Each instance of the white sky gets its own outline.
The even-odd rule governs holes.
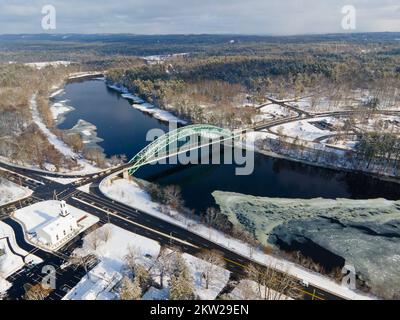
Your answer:
[[[346,32],[341,27],[342,15],[341,10],[344,5],[353,5],[357,11],[356,32],[389,31],[400,31],[400,0],[235,0],[86,0],[0,0],[0,33],[40,33],[45,32],[41,26],[42,15],[41,11],[43,5],[50,4],[56,8],[57,18],[56,30],[52,31],[58,33],[125,33],[148,34],[227,33],[242,34],[293,34]]]

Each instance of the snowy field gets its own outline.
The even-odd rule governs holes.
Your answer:
[[[29,240],[36,245],[46,248],[41,239],[37,238],[36,233],[38,229],[59,216],[60,210],[60,201],[50,200],[48,201],[39,202],[32,205],[19,209],[15,212],[13,217],[22,224]],[[99,221],[98,218],[86,212],[71,206],[67,204],[67,209],[71,216],[79,222],[78,224],[80,227],[79,234],[85,230]],[[65,244],[64,242],[58,244],[56,248],[51,248],[54,250]]]
[[[138,235],[111,224],[107,224],[85,236],[82,248],[76,249],[73,254],[84,256],[88,254],[95,254],[101,262],[86,276],[63,298],[67,300],[106,300],[117,299],[118,295],[112,292],[113,286],[122,278],[124,262],[124,258],[132,248],[136,252],[138,259],[135,261],[148,269],[153,264],[159,253],[160,249],[158,242],[152,240]],[[109,238],[100,242],[95,249],[93,245],[93,238],[97,237],[96,233],[100,234],[105,231],[109,233]]]
[[[20,186],[8,180],[1,177],[0,178],[0,205],[3,205],[29,196],[33,193],[30,189]]]
[[[272,128],[271,131],[277,134],[281,134],[285,136],[295,138],[297,137],[302,140],[309,141],[313,141],[327,135],[339,133],[333,130],[325,129],[318,128],[314,123],[319,122],[325,123],[333,126],[341,124],[340,120],[330,117],[322,117],[320,118],[315,118],[308,120],[302,120],[291,122],[281,125]]]
[[[369,117],[367,121],[360,122],[359,120],[356,120],[356,129],[364,131],[368,131],[371,132],[376,131],[380,131],[383,129],[382,128],[388,132],[396,134],[400,134],[400,117],[398,116],[390,116],[378,115],[380,116],[375,116]]]
[[[112,184],[104,183],[101,184],[101,190],[111,198],[117,200],[119,200],[137,209],[154,214],[154,215],[158,215],[159,211],[159,204],[152,201],[148,193],[141,189],[136,182],[123,179],[117,179]]]

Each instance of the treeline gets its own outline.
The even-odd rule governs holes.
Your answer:
[[[377,96],[386,108],[396,102],[396,93],[400,78],[397,65],[400,61],[397,57],[390,57],[374,51],[369,55],[356,46],[345,45],[335,50],[340,53],[333,54],[327,48],[334,51],[336,46],[324,44],[324,50],[316,46],[311,46],[307,52],[303,46],[297,45],[302,49],[294,52],[288,49],[288,44],[262,56],[248,55],[214,56],[200,56],[190,55],[171,58],[159,64],[152,65],[138,64],[131,66],[111,69],[107,76],[107,81],[122,84],[149,102],[166,109],[171,109],[177,114],[195,122],[201,120],[217,124],[221,123],[219,106],[224,105],[223,112],[227,113],[227,126],[234,127],[238,124],[228,120],[233,117],[239,125],[248,124],[257,112],[257,110],[239,111],[234,108],[248,103],[260,104],[265,102],[265,97],[271,94],[279,98],[291,98],[312,95],[316,106],[318,101],[327,97],[334,104],[342,105],[344,101],[353,101],[355,89],[370,90],[371,95]],[[208,105],[209,109],[203,110],[200,105]]]
[[[214,56],[205,58],[190,58],[184,57],[172,59],[169,64],[148,65],[136,66],[128,70],[113,70],[109,76],[111,80],[121,80],[121,76],[126,81],[131,81],[136,79],[144,81],[148,80],[152,81],[163,80],[182,80],[186,82],[195,82],[205,80],[215,80],[245,85],[246,87],[251,88],[254,80],[258,78],[304,74],[310,75],[315,74],[320,74],[329,77],[333,76],[335,66],[334,62],[323,59],[317,59],[310,57],[296,58],[285,58],[281,57],[273,58],[268,57],[236,56]]]
[[[387,132],[362,132],[359,137],[359,141],[355,148],[366,163],[367,168],[374,166],[382,167],[383,172],[388,169],[392,169],[398,171],[400,167],[400,140],[398,134]]]
[[[42,133],[32,119],[32,114],[30,108],[30,100],[36,92],[38,110],[39,110],[44,121],[50,129],[54,128],[53,118],[49,106],[49,101],[48,97],[55,84],[60,84],[68,73],[74,71],[72,68],[45,68],[40,70],[19,64],[4,64],[0,66],[0,155],[17,162],[34,165],[44,168],[49,164],[54,165],[57,170],[62,167],[71,168],[77,165],[75,159],[67,159],[57,150],[54,147]],[[78,147],[79,142],[75,143]]]

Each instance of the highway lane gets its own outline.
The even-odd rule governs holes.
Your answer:
[[[207,249],[213,249],[221,252],[225,258],[228,270],[243,276],[245,273],[245,266],[251,263],[256,264],[249,259],[231,250],[221,246],[186,229],[140,211],[121,203],[110,200],[104,196],[98,188],[98,183],[105,177],[103,176],[90,179],[95,182],[90,194],[77,190],[73,184],[65,185],[49,180],[44,180],[42,185],[34,190],[34,196],[43,199],[52,199],[55,190],[57,194],[62,193],[67,203],[84,210],[99,217],[102,223],[111,222],[125,229],[155,240],[165,245],[173,246],[177,246],[184,252],[196,255],[202,250]],[[306,299],[313,299],[317,300],[328,299],[341,299],[330,293],[315,287],[310,286],[301,289],[304,294]],[[29,172],[16,168],[16,172],[22,172],[27,176],[33,178],[42,178],[36,173]]]
[[[110,219],[111,222],[121,227],[155,240],[165,245],[171,245],[180,247],[183,252],[195,255],[206,249],[221,251],[227,263],[227,269],[242,276],[245,276],[245,268],[250,264],[254,264],[260,267],[265,267],[237,253],[232,250],[215,243],[186,229],[133,208],[124,204],[111,200],[105,199],[98,187],[91,188],[96,194],[79,193],[75,195],[74,199],[78,199],[79,204],[74,201],[74,206],[77,206],[92,213],[95,212],[97,216],[103,220]],[[306,298],[312,298],[317,300],[330,299],[342,299],[330,293],[310,285],[308,288],[301,288]],[[181,241],[171,240],[171,237]],[[195,246],[188,245],[183,243],[189,243]],[[101,193],[101,197],[97,194]]]

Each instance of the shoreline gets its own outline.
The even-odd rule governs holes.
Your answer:
[[[331,165],[320,163],[313,162],[301,159],[292,158],[292,157],[275,153],[276,152],[265,150],[261,150],[257,147],[254,151],[269,157],[291,161],[321,168],[333,170],[356,174],[361,174],[369,176],[370,178],[374,178],[382,181],[400,184],[400,178],[396,178],[383,175],[380,175],[376,173],[361,170],[346,168],[339,167]]]
[[[171,113],[165,110],[153,106],[134,94],[130,93],[128,89],[116,83],[112,84],[107,84],[104,78],[98,80],[104,81],[107,87],[120,93],[121,97],[130,101],[133,102],[132,107],[151,116],[156,119],[165,122],[175,121],[183,124],[187,124],[187,122],[175,116]],[[266,150],[262,150],[256,147],[254,151],[265,156],[277,159],[281,159],[291,161],[321,168],[356,174],[362,174],[375,179],[392,183],[400,184],[400,179],[363,170],[347,168],[323,163],[308,161],[304,159],[300,159]],[[104,150],[97,143],[103,141],[103,139],[97,136],[97,127],[82,119],[80,119],[75,126],[67,131],[74,130],[71,132],[76,132],[81,133],[80,129],[82,128],[90,133],[81,138],[86,140],[86,144]],[[86,73],[76,77],[68,77],[65,83],[78,79],[90,79],[98,77],[101,73],[92,74]],[[62,123],[65,114],[74,111],[74,107],[63,105],[65,107],[70,107],[70,110],[60,113],[56,120],[57,126]],[[62,93],[64,89],[60,89],[61,85],[59,85],[58,88],[49,98],[53,98]]]
[[[144,113],[149,114],[154,117],[154,118],[163,122],[174,122],[178,123],[182,125],[187,125],[188,122],[176,116],[171,112],[167,110],[155,107],[155,106],[145,101],[133,93],[132,93],[125,87],[117,83],[109,84],[105,81],[106,86],[111,89],[115,91],[120,93],[121,97],[128,100],[134,103],[131,103],[132,107]]]

